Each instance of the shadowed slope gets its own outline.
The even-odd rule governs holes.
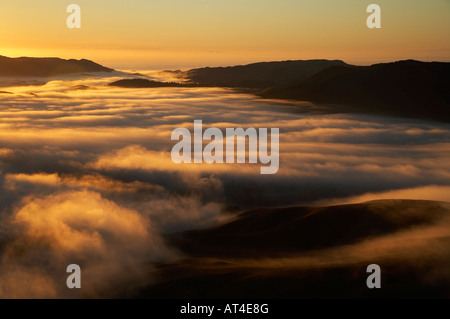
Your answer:
[[[355,111],[423,118],[444,121],[450,121],[450,63],[443,63],[437,62],[429,63],[409,60],[392,63],[378,64],[365,67],[355,67],[345,66],[331,67],[318,73],[304,82],[285,88],[276,88],[266,91],[263,96],[271,98],[288,98],[323,103],[341,104],[355,107]]]
[[[385,200],[360,204],[323,207],[305,207],[253,210],[242,215],[234,221],[213,229],[186,233],[173,241],[186,253],[197,256],[171,264],[160,265],[158,270],[159,282],[150,284],[142,284],[131,296],[154,298],[399,298],[450,298],[450,203],[404,200]],[[382,267],[382,289],[367,289],[367,265],[375,263]]]
[[[253,256],[281,256],[309,250],[323,249],[341,245],[354,243],[366,238],[388,234],[417,225],[430,224],[449,214],[448,207],[437,202],[400,200],[393,201],[377,201],[360,204],[320,207],[302,207],[263,209],[252,210],[239,216],[237,220],[219,227],[207,230],[188,232],[178,236],[173,242],[189,255],[204,256]]]

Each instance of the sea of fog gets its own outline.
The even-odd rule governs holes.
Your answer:
[[[50,297],[72,295],[58,283],[65,280],[65,270],[61,266],[76,263],[82,265],[84,280],[91,284],[82,293],[94,297],[99,296],[118,273],[140,273],[135,264],[179,259],[181,254],[165,244],[163,234],[212,226],[232,217],[225,211],[260,207],[359,202],[387,198],[447,200],[450,189],[450,125],[411,119],[331,112],[306,102],[264,100],[253,95],[220,88],[173,88],[127,89],[106,86],[115,78],[93,78],[69,81],[53,81],[41,86],[5,87],[0,94],[0,250],[0,297]],[[171,140],[171,132],[178,127],[192,128],[194,120],[203,120],[203,127],[231,128],[235,127],[280,128],[280,167],[277,175],[260,175],[260,164],[174,164],[169,153],[175,142]]]

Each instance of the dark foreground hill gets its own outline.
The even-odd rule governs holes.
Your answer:
[[[305,80],[317,73],[331,66],[348,66],[345,62],[337,60],[308,60],[306,61],[300,60],[298,61],[264,62],[251,64],[242,66],[205,68],[194,69],[187,71],[186,76],[190,81],[207,86],[235,87],[254,88],[282,87],[285,85],[294,83]]]
[[[273,88],[265,92],[263,96],[269,98],[278,98],[304,100],[319,103],[341,104],[354,107],[356,111],[430,119],[444,121],[450,121],[450,63],[443,63],[435,62],[429,63],[410,60],[392,63],[378,64],[370,66],[339,66],[327,68],[301,83],[281,88]]]
[[[214,257],[261,256],[267,257],[284,256],[295,253],[328,248],[342,245],[353,244],[364,239],[389,234],[413,226],[433,223],[446,216],[450,217],[448,208],[437,202],[419,201],[408,201],[377,201],[359,204],[317,207],[300,207],[265,209],[259,209],[250,211],[241,215],[237,220],[213,229],[185,233],[175,241],[177,246],[190,255]]]
[[[437,202],[404,200],[387,200],[360,204],[323,207],[301,207],[253,210],[241,215],[235,220],[213,229],[185,233],[172,237],[171,242],[185,254],[186,258],[172,264],[160,265],[158,269],[158,281],[139,287],[132,296],[158,298],[338,298],[416,298],[450,297],[450,204]],[[379,264],[382,270],[382,289],[369,290],[366,285],[367,274],[366,269],[369,264]],[[153,269],[148,276],[156,276]]]
[[[48,77],[68,74],[90,72],[111,72],[115,70],[100,65],[92,61],[84,59],[78,60],[73,59],[67,60],[56,58],[33,58],[27,57],[11,58],[0,56],[0,77]]]

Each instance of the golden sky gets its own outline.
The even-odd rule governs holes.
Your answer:
[[[87,58],[114,68],[181,68],[210,65],[228,65],[259,61],[316,58],[342,59],[349,63],[364,64],[410,58],[425,60],[450,61],[450,0],[379,0],[375,1],[345,0],[341,1],[331,0],[178,0],[73,0],[69,1],[41,0],[1,0],[0,5],[0,54],[8,56],[56,56],[66,58]],[[366,8],[370,3],[380,4],[382,11],[382,28],[375,30],[366,28]],[[82,11],[82,29],[67,29],[66,22],[67,16],[66,7],[72,3],[80,4]]]

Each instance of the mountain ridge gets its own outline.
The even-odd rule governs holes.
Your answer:
[[[413,60],[405,60],[388,63],[381,63],[368,66],[333,66],[317,73],[305,81],[287,87],[269,88],[260,95],[266,98],[277,98],[309,101],[315,103],[339,104],[353,107],[356,112],[365,112],[389,115],[428,119],[449,122],[450,118],[450,63],[444,62],[424,62]]]
[[[24,57],[12,58],[0,55],[0,77],[48,77],[71,74],[89,72],[105,72],[110,73],[116,70],[106,67],[87,59],[82,59],[78,60],[74,59],[65,59],[50,57],[41,58],[29,57]]]
[[[209,86],[239,87],[252,88],[265,88],[274,86],[281,87],[295,81],[304,80],[312,76],[318,72],[332,66],[347,66],[348,64],[340,60],[330,60],[319,59],[315,60],[293,60],[266,62],[261,62],[243,65],[224,67],[209,67],[187,70],[186,75],[189,81]]]

